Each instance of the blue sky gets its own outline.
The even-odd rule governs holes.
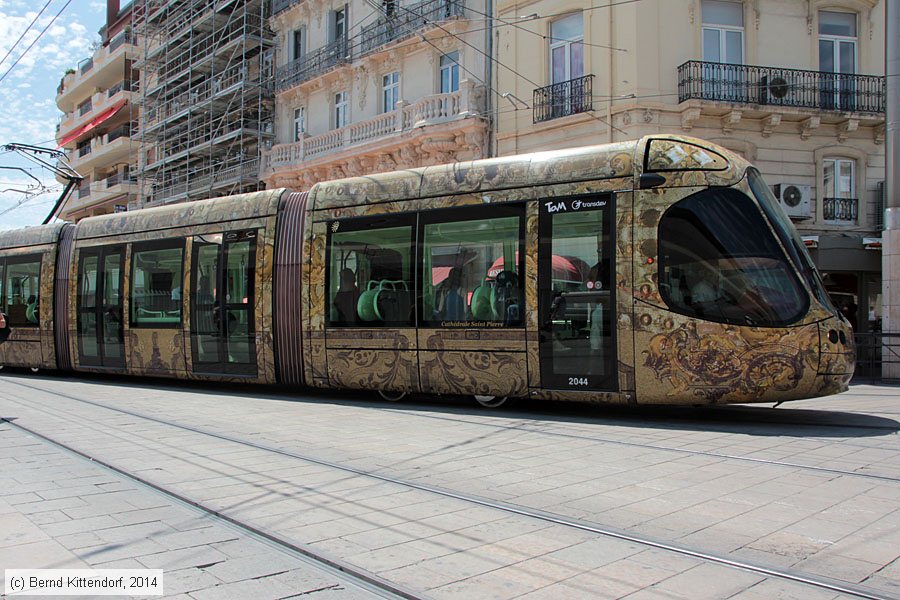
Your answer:
[[[66,0],[51,0],[43,14],[0,66],[0,139],[0,145],[12,142],[26,143],[55,148],[54,134],[60,113],[55,103],[56,88],[65,70],[92,54],[92,44],[99,41],[98,31],[105,21],[105,0],[73,0],[50,26],[54,16],[66,5]],[[30,198],[15,190],[25,189],[31,180],[26,174],[16,170],[0,169],[0,229],[14,228],[41,223],[60,193],[61,187],[49,172],[16,155],[0,151],[0,167],[23,167],[55,191]],[[7,53],[48,0],[0,0],[0,59]],[[27,53],[22,54],[48,25],[47,30]],[[4,74],[21,55],[21,61],[3,78]]]

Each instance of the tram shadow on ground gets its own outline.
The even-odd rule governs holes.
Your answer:
[[[77,375],[48,372],[33,374],[25,370],[5,369],[0,378],[9,378],[23,383],[68,380],[106,387],[145,389],[217,396],[243,397],[281,402],[325,403],[410,413],[436,420],[459,421],[468,417],[486,417],[494,428],[520,429],[523,421],[537,425],[566,424],[690,431],[708,431],[759,436],[776,436],[842,438],[878,437],[900,432],[900,421],[881,415],[832,409],[820,409],[812,406],[817,400],[804,400],[801,407],[788,402],[776,408],[769,404],[708,406],[636,406],[598,405],[567,402],[554,402],[520,399],[502,408],[490,409],[479,406],[469,397],[450,396],[412,395],[397,403],[384,401],[374,392],[363,390],[288,389],[283,387],[201,381],[169,380],[83,373]]]

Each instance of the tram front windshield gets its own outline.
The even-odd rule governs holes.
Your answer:
[[[759,172],[753,168],[747,170],[748,182],[753,193],[770,222],[798,272],[802,275],[818,301],[828,310],[839,315],[825,289],[824,284],[802,240]]]

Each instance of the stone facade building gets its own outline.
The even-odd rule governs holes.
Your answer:
[[[845,306],[858,332],[878,330],[881,318],[881,243],[885,165],[884,0],[675,0],[635,2],[566,0],[498,1],[496,59],[510,68],[497,69],[496,90],[528,101],[529,106],[499,106],[496,135],[498,153],[502,155],[635,138],[650,133],[681,133],[708,139],[739,152],[759,167],[806,241],[837,305]]]
[[[388,0],[375,4],[357,0],[347,4],[333,0],[274,0],[270,23],[277,37],[275,78],[276,118],[275,144],[263,154],[262,177],[269,186],[308,189],[316,181],[488,156],[487,84],[490,78],[490,61],[486,60],[489,39],[484,25],[484,0],[422,0],[415,2]]]

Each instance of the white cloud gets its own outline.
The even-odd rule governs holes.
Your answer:
[[[70,5],[0,84],[0,144],[18,142],[55,147],[55,127],[60,115],[55,102],[57,86],[66,68],[73,67],[91,54],[90,46],[105,18],[105,4],[95,0],[89,3],[77,0]],[[35,0],[0,0],[0,57],[4,56],[36,15]],[[0,229],[41,223],[59,195],[58,190],[32,199],[0,217]],[[0,77],[50,23],[62,4],[56,2],[38,21],[0,67]],[[20,193],[0,191],[0,213],[18,204],[23,198]],[[32,163],[16,155],[0,152],[0,166],[34,167]],[[28,177],[13,178],[14,171],[3,169],[0,173],[0,181],[25,183]],[[39,169],[32,172],[48,185],[60,186],[48,172]],[[1,190],[12,186],[0,185]]]

